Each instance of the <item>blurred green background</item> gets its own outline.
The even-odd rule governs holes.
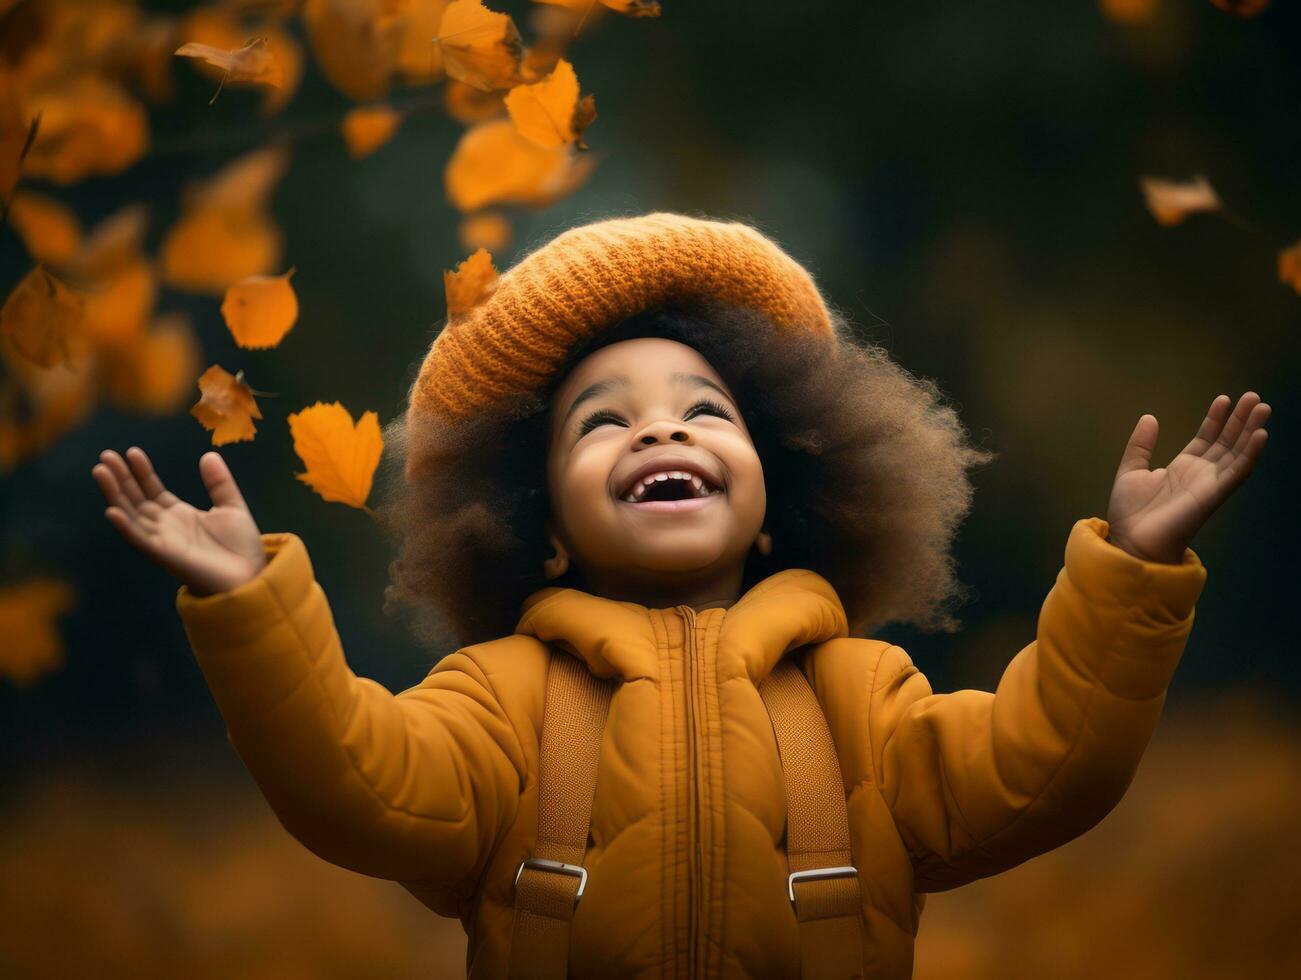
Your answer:
[[[906,647],[938,691],[995,687],[1007,661],[1033,638],[1039,606],[1058,573],[1073,522],[1106,513],[1108,492],[1132,425],[1147,411],[1160,420],[1159,466],[1193,437],[1213,397],[1255,390],[1273,407],[1267,448],[1255,472],[1192,542],[1209,575],[1158,740],[1116,816],[1062,851],[1009,874],[1034,901],[1018,916],[996,882],[933,898],[918,939],[919,976],[1047,975],[1030,950],[1065,948],[1048,924],[1054,897],[1092,876],[1136,915],[1162,906],[1162,926],[1111,953],[1125,975],[1215,976],[1232,942],[1259,953],[1259,968],[1301,964],[1290,929],[1251,931],[1282,910],[1263,902],[1231,937],[1206,927],[1221,896],[1274,861],[1272,821],[1299,818],[1296,711],[1301,687],[1291,609],[1298,542],[1297,385],[1301,295],[1277,279],[1277,252],[1301,239],[1300,10],[1281,0],[1257,18],[1237,18],[1203,0],[1153,0],[1148,17],[1118,22],[1095,2],[703,4],[666,0],[660,19],[602,18],[568,47],[584,92],[595,92],[599,117],[584,136],[601,160],[585,186],[547,209],[508,208],[516,238],[494,257],[499,269],[567,227],[608,216],[663,209],[751,222],[810,269],[829,302],[915,374],[936,379],[979,444],[1001,458],[975,475],[975,508],[958,536],[959,576],[975,590],[956,636],[891,627],[877,634]],[[188,967],[200,941],[217,975],[256,975],[272,935],[317,937],[284,945],[271,976],[428,975],[434,961],[456,976],[458,926],[443,934],[401,889],[326,867],[281,832],[232,751],[174,610],[176,582],[133,550],[108,523],[90,470],[103,448],[145,447],[169,487],[192,504],[207,504],[196,466],[211,437],[189,414],[148,419],[105,409],[0,482],[0,581],[48,573],[73,582],[79,603],[60,623],[65,663],[26,688],[0,680],[0,801],[10,833],[0,911],[0,972],[42,976],[42,965],[78,963],[72,950],[28,954],[16,908],[72,915],[85,936],[136,936],[153,961],[86,940],[105,976]],[[302,308],[297,326],[273,351],[237,349],[212,298],[164,288],[158,309],[188,311],[197,326],[204,355],[268,393],[255,441],[220,447],[263,531],[293,531],[305,540],[353,669],[397,691],[420,681],[433,661],[381,607],[390,551],[365,512],[325,502],[302,483],[285,416],[321,399],[391,419],[444,315],[443,272],[465,258],[441,176],[463,126],[439,112],[416,116],[368,159],[350,159],[335,124],[351,103],[326,84],[309,55],[301,91],[279,116],[257,117],[258,93],[229,88],[210,106],[210,81],[177,63],[177,99],[151,110],[152,153],[122,174],[43,190],[73,205],[86,226],[133,200],[150,202],[150,249],[177,216],[181,187],[277,134],[293,136],[292,165],[271,199]],[[1208,177],[1236,220],[1208,213],[1162,228],[1143,206],[1139,177]],[[180,894],[215,895],[222,884],[234,909],[284,887],[263,918],[156,916]],[[195,854],[221,852],[242,826],[268,853],[232,882],[230,860],[174,872]],[[355,925],[382,918],[395,931],[318,963],[340,933],[331,916]],[[20,242],[0,230],[0,286],[7,292],[30,268]],[[1053,960],[1058,976],[1087,976],[1089,943],[1080,940],[1075,967]],[[1275,883],[1278,903],[1301,898],[1296,874]],[[525,33],[531,3],[498,0]],[[1196,863],[1212,838],[1225,848],[1223,861]],[[1202,835],[1170,833],[1196,811]],[[14,877],[47,881],[28,901]],[[1014,962],[995,937],[1023,937]]]

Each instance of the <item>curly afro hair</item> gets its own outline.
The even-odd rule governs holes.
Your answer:
[[[764,527],[773,535],[772,555],[751,554],[744,571],[743,590],[783,568],[811,568],[829,580],[844,604],[852,635],[867,635],[889,622],[907,622],[926,632],[958,630],[949,606],[970,596],[956,577],[951,548],[956,529],[970,509],[973,492],[966,470],[996,459],[996,454],[967,445],[964,427],[933,381],[916,378],[890,359],[884,347],[856,340],[842,317],[833,311],[835,338],[779,328],[755,309],[716,304],[701,308],[656,307],[608,328],[575,349],[542,393],[510,399],[466,422],[412,425],[406,413],[386,425],[385,488],[376,514],[399,548],[385,593],[386,614],[410,606],[417,641],[438,654],[513,633],[524,598],[545,585],[585,588],[576,568],[554,581],[543,578],[543,562],[549,553],[542,524],[550,512],[546,481],[549,400],[576,363],[599,347],[635,337],[656,336],[677,340],[701,352],[736,395],[762,463],[769,504]],[[410,483],[401,475],[412,452],[435,463]]]

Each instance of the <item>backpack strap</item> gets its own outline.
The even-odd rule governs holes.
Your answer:
[[[788,895],[800,924],[802,980],[861,977],[863,960],[860,881],[852,860],[845,791],[834,743],[819,701],[792,654],[783,658],[759,687],[774,727],[786,786],[787,812]]]
[[[570,923],[587,884],[587,871],[582,865],[586,852],[602,737],[615,682],[595,677],[580,658],[552,648],[547,677],[538,777],[538,833],[533,856],[522,861],[515,875],[514,920],[509,966],[509,977],[565,978],[568,971]]]

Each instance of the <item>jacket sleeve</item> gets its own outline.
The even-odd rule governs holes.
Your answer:
[[[1109,522],[1097,517],[1076,521],[1066,545],[1064,565],[1040,610],[1035,639],[1009,662],[994,693],[970,689],[937,695],[903,650],[893,645],[881,655],[870,687],[869,730],[877,784],[912,857],[917,892],[942,891],[1010,868],[1068,841],[1095,825],[1118,803],[1131,782],[1161,713],[1168,685],[1183,652],[1207,571],[1191,548],[1178,565],[1139,560],[1105,540]]]
[[[316,580],[304,543],[291,532],[262,535],[268,563],[256,578],[230,591],[199,597],[182,585],[175,601],[187,635],[228,730],[228,737],[285,828],[313,852],[334,864],[375,877],[426,882],[449,890],[471,890],[501,830],[513,818],[526,765],[518,736],[471,647],[442,658],[421,684],[395,696],[376,681],[356,676],[346,664],[326,596]]]

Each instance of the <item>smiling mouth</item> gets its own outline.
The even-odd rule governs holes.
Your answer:
[[[714,486],[697,474],[686,471],[670,470],[649,475],[635,484],[627,493],[618,498],[620,502],[644,511],[674,513],[697,510],[707,505],[711,500],[724,496],[724,490]]]

